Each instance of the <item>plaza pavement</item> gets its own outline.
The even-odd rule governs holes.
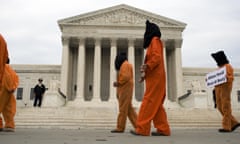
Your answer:
[[[31,128],[27,129],[17,128],[15,133],[9,132],[0,132],[0,144],[240,144],[240,127],[235,131],[231,133],[220,133],[214,128],[193,128],[189,129],[185,128],[172,128],[172,136],[135,136],[130,134],[128,129],[125,133],[116,134],[110,133],[110,130],[106,129],[48,129],[44,128],[36,129]]]

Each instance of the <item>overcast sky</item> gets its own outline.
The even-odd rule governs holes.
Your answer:
[[[153,1],[145,0],[1,0],[0,7],[0,32],[6,39],[12,64],[61,64],[62,48],[61,37],[61,33],[57,23],[58,20],[69,17],[121,4],[125,4],[163,16],[183,22],[187,24],[186,28],[183,33],[182,58],[182,63],[184,67],[216,67],[216,65],[210,54],[219,50],[224,50],[234,68],[240,68],[240,62],[239,58],[240,52],[240,0],[157,0]]]

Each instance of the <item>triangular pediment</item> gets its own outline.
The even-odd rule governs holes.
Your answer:
[[[126,25],[130,26],[132,25],[136,26],[137,25],[144,26],[147,19],[157,24],[161,27],[174,27],[185,28],[186,24],[169,18],[165,17],[149,12],[136,8],[123,4],[92,12],[79,15],[60,20],[58,21],[59,25],[65,24],[84,25],[116,25],[120,26],[122,25],[126,26]]]

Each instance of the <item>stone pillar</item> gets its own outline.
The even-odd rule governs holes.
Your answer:
[[[117,54],[117,40],[115,39],[111,39],[111,48],[110,53],[111,51],[110,58],[110,93],[109,102],[114,102],[112,103],[116,102],[116,88],[113,87],[113,82],[117,80],[117,75],[115,67],[115,58]]]
[[[94,71],[93,88],[93,101],[99,102],[101,101],[100,94],[101,74],[101,41],[98,37],[96,40],[95,38],[95,42],[94,57]]]
[[[168,75],[167,66],[167,51],[166,53],[167,50],[165,45],[165,41],[163,40],[162,39],[163,45],[163,56],[164,62],[164,66],[166,77],[166,95],[168,95],[168,89],[167,91],[168,84],[168,80],[167,79]]]
[[[69,38],[67,38],[63,37],[62,40],[63,47],[62,54],[62,59],[61,74],[61,92],[67,96],[68,94],[68,77],[69,73],[68,75],[69,69]]]
[[[133,67],[133,78],[134,82],[133,93],[132,102],[135,107],[139,107],[140,106],[140,102],[137,101],[135,95],[135,85],[137,84],[134,84],[138,81],[135,81],[135,50],[134,43],[134,39],[129,39],[128,42],[128,59],[129,63],[131,63]]]
[[[132,63],[133,69],[133,80],[135,80],[135,58],[134,43],[134,39],[129,39],[128,44],[128,60],[131,65]],[[134,83],[133,94],[133,100],[136,101],[135,96],[135,90],[134,92],[135,88],[135,84]]]
[[[176,68],[175,68],[176,88],[175,86],[176,90],[176,97],[175,97],[176,99],[175,100],[177,101],[179,96],[183,95],[183,79],[182,64],[181,50],[182,40],[175,40],[175,52],[174,50],[175,64]]]
[[[78,66],[77,75],[77,95],[75,101],[78,102],[83,102],[84,100],[84,89],[85,73],[85,39],[81,39],[79,40],[78,57],[78,61],[77,68]]]

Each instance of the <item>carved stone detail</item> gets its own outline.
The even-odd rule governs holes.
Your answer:
[[[91,16],[74,20],[70,21],[70,23],[75,23],[83,25],[100,25],[98,24],[105,25],[114,25],[118,24],[125,25],[145,25],[146,18],[147,19],[161,26],[168,25],[172,26],[175,25],[166,21],[151,17],[148,16],[141,13],[139,13],[122,8],[123,9],[120,9],[104,13],[98,14]]]

